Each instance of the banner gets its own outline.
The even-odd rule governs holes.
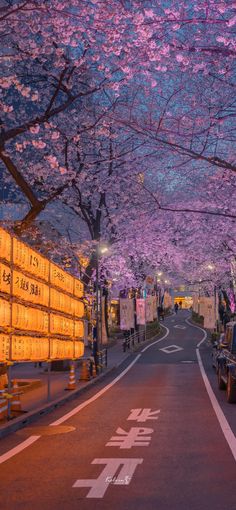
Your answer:
[[[200,316],[204,316],[205,312],[205,310],[206,302],[207,298],[202,296],[199,299],[199,314]]]
[[[108,342],[106,326],[105,321],[105,296],[102,296],[101,301],[103,302],[101,303],[102,325],[100,322],[101,332],[101,336],[100,341],[102,345],[106,345]]]
[[[210,298],[205,298],[204,315],[204,327],[208,329],[214,329],[216,324],[215,325],[216,320],[215,309],[214,297],[208,297]]]
[[[198,313],[198,297],[197,295],[193,295],[193,306],[192,304],[193,308],[193,312]]]
[[[172,300],[171,295],[167,292],[165,290],[164,296],[163,305],[165,309],[170,308],[171,308],[172,304]]]
[[[129,330],[134,327],[134,301],[133,299],[125,298],[120,298],[120,329],[123,330]]]
[[[153,296],[148,296],[146,299],[146,322],[153,322]]]
[[[137,298],[136,301],[136,314],[137,324],[140,325],[145,325],[145,299],[141,298]]]
[[[157,296],[152,296],[153,306],[153,318],[156,319],[157,317]]]

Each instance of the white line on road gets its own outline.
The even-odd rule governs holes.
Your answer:
[[[166,326],[162,325],[163,328],[167,330],[166,331],[165,335],[156,341],[150,344],[143,349],[142,348],[141,353],[145,352],[148,349],[154,345],[160,342],[166,338],[169,334],[169,330]]]
[[[6,461],[32,444],[40,438],[42,436],[33,436],[35,435],[31,436],[21,443],[4,454],[0,456],[0,464]]]
[[[200,370],[205,386],[213,408],[221,428],[225,438],[228,444],[233,456],[236,462],[236,438],[222,410],[213,391],[203,365],[199,349],[200,345],[206,340],[207,334],[203,329],[198,326],[196,326],[191,323],[186,319],[186,322],[190,325],[201,330],[204,334],[203,338],[197,345],[196,352]]]
[[[73,409],[73,410],[61,417],[61,418],[50,424],[51,426],[55,426],[59,425],[67,420],[79,412],[88,405],[93,402],[97,399],[107,391],[121,379],[133,366],[138,360],[143,352],[157,343],[163,340],[169,333],[169,329],[165,326],[161,326],[167,330],[167,331],[163,337],[158,340],[153,342],[142,350],[140,354],[138,354],[135,358],[125,370],[110,383],[92,397]],[[14,448],[5,453],[0,456],[0,464],[8,460],[25,449],[40,438],[42,436],[31,436],[21,443]]]

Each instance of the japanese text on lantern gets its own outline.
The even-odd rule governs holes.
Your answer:
[[[12,361],[33,360],[44,360],[48,358],[49,352],[49,342],[48,338],[42,337],[15,336],[15,334],[12,338]]]
[[[4,362],[8,360],[9,359],[10,349],[10,337],[7,335],[0,333],[0,362]]]
[[[13,263],[17,266],[33,275],[34,275],[48,282],[49,274],[49,261],[45,258],[39,254],[17,239],[13,237]]]
[[[84,292],[84,287],[81,281],[69,274],[58,266],[42,256],[4,230],[0,228],[0,362],[5,362],[9,360],[16,361],[44,360],[49,359],[68,359],[82,356],[84,352],[83,338],[84,334],[84,324],[82,319],[84,315],[84,304],[82,300]]]
[[[22,305],[17,303],[12,303],[12,326],[17,329],[28,331],[33,331],[42,333],[47,334],[48,332],[48,313],[40,310]]]
[[[43,305],[47,307],[49,304],[49,287],[42,283],[32,279],[17,271],[13,271],[13,295],[24,300],[28,301],[32,303],[39,304]]]
[[[10,294],[11,286],[11,271],[9,267],[4,264],[0,263],[0,292]]]
[[[73,281],[73,277],[61,269],[56,265],[52,263],[50,265],[50,280],[51,284],[56,286],[69,293],[73,294],[73,288],[74,286]]]

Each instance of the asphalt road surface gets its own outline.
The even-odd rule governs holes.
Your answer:
[[[2,440],[0,446],[0,489],[0,507],[4,510],[84,510],[94,508],[98,510],[212,510],[232,510],[236,508],[236,472],[235,461],[236,405],[227,404],[225,394],[217,389],[215,372],[211,366],[210,349],[204,341],[196,351],[197,346],[204,337],[204,332],[186,323],[188,312],[180,312],[164,321],[163,338],[130,357],[122,366],[76,400],[39,420],[34,426],[27,427]]]

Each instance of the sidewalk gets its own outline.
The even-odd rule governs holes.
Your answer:
[[[26,363],[18,364],[12,367],[11,375],[11,379],[24,380],[30,380],[34,386],[33,388],[31,383],[31,389],[25,392],[21,396],[21,404],[23,412],[18,416],[9,421],[4,420],[0,421],[0,438],[1,438],[18,429],[35,421],[43,414],[48,413],[68,401],[72,400],[92,385],[103,378],[107,374],[117,367],[135,351],[140,347],[158,337],[158,335],[152,338],[139,344],[124,353],[123,348],[123,339],[117,339],[116,343],[107,348],[107,367],[104,367],[101,373],[88,381],[79,381],[80,372],[80,368],[76,368],[76,390],[65,391],[69,378],[69,371],[63,372],[50,371],[50,400],[48,400],[48,380],[47,363],[42,363],[42,367],[34,367],[34,363]],[[86,346],[84,358],[88,359],[91,355],[91,350]]]

